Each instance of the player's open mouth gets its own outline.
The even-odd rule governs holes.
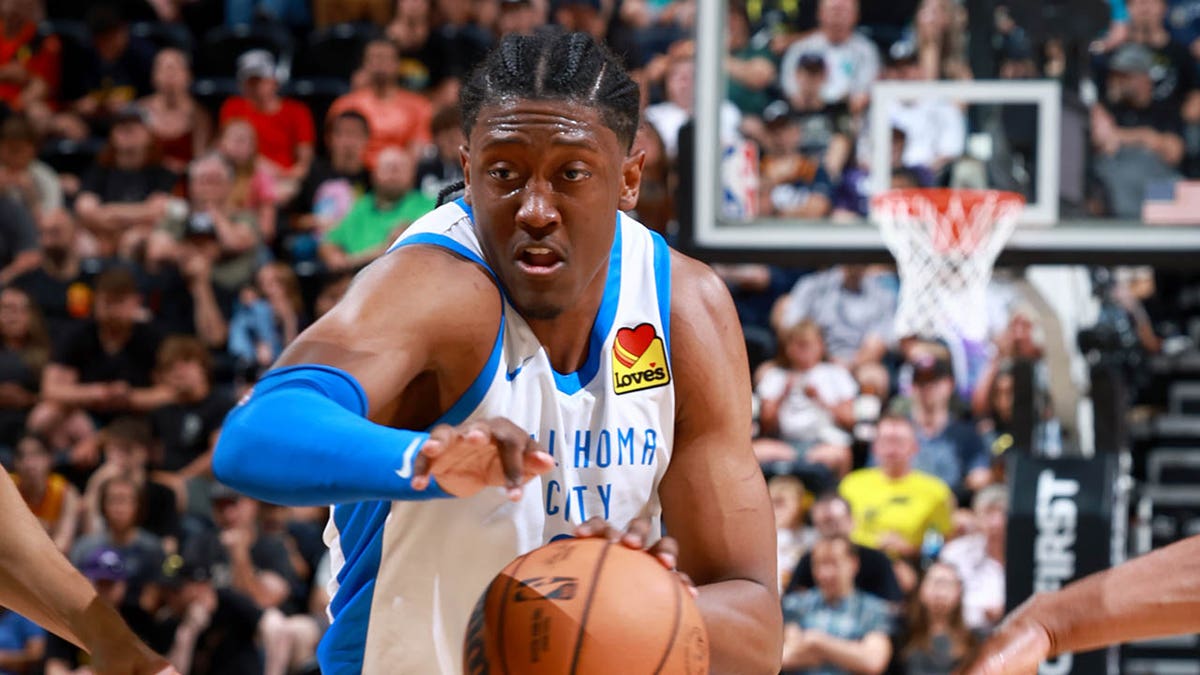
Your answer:
[[[562,256],[551,248],[540,246],[527,246],[520,251],[517,257],[517,265],[525,274],[540,276],[551,275],[564,265]]]

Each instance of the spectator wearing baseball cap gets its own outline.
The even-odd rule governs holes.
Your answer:
[[[981,438],[973,425],[956,418],[951,409],[955,394],[954,372],[951,363],[941,355],[921,354],[914,357],[912,363],[912,404],[911,415],[916,433],[919,449],[913,463],[914,469],[936,476],[962,497],[992,482],[991,463]]]
[[[171,555],[164,561],[157,585],[163,592],[157,614],[165,619],[164,624],[178,626],[168,638],[168,648],[178,672],[194,675],[260,675],[264,669],[257,642],[266,615],[250,598],[234,589],[220,586],[214,576],[216,570],[213,558],[205,552],[184,550],[183,555]]]
[[[253,126],[257,134],[259,153],[282,168],[282,178],[299,181],[307,174],[314,157],[315,128],[312,116],[307,107],[298,101],[280,96],[280,85],[275,57],[269,51],[258,49],[243,53],[237,62],[237,77],[242,95],[230,97],[222,104],[219,115],[219,124],[223,127],[233,119],[245,119]]]

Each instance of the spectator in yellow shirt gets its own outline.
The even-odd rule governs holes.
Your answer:
[[[913,564],[919,556],[926,533],[931,529],[947,536],[952,530],[952,514],[955,508],[955,500],[949,487],[937,477],[912,469],[912,462],[918,450],[917,437],[911,421],[904,417],[888,415],[879,421],[877,437],[872,448],[876,466],[851,472],[843,480],[838,490],[850,505],[855,521],[855,527],[851,537],[855,543],[879,549],[888,554],[896,565],[897,576],[902,588],[907,590],[916,580]]]

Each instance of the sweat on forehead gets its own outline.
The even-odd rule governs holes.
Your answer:
[[[473,72],[462,89],[460,99],[463,132],[469,137],[482,108],[514,101],[564,101],[592,107],[599,111],[602,122],[615,133],[623,148],[628,152],[636,135],[639,118],[640,90],[614,55],[590,36],[583,33],[539,33],[530,36],[515,34],[507,35]]]

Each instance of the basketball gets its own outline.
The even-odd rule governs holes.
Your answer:
[[[682,580],[649,554],[597,538],[559,540],[516,558],[491,581],[472,614],[464,643],[464,672],[476,675],[507,673],[526,675],[574,674],[579,675],[641,674],[686,675],[708,673],[709,644],[700,612]]]

